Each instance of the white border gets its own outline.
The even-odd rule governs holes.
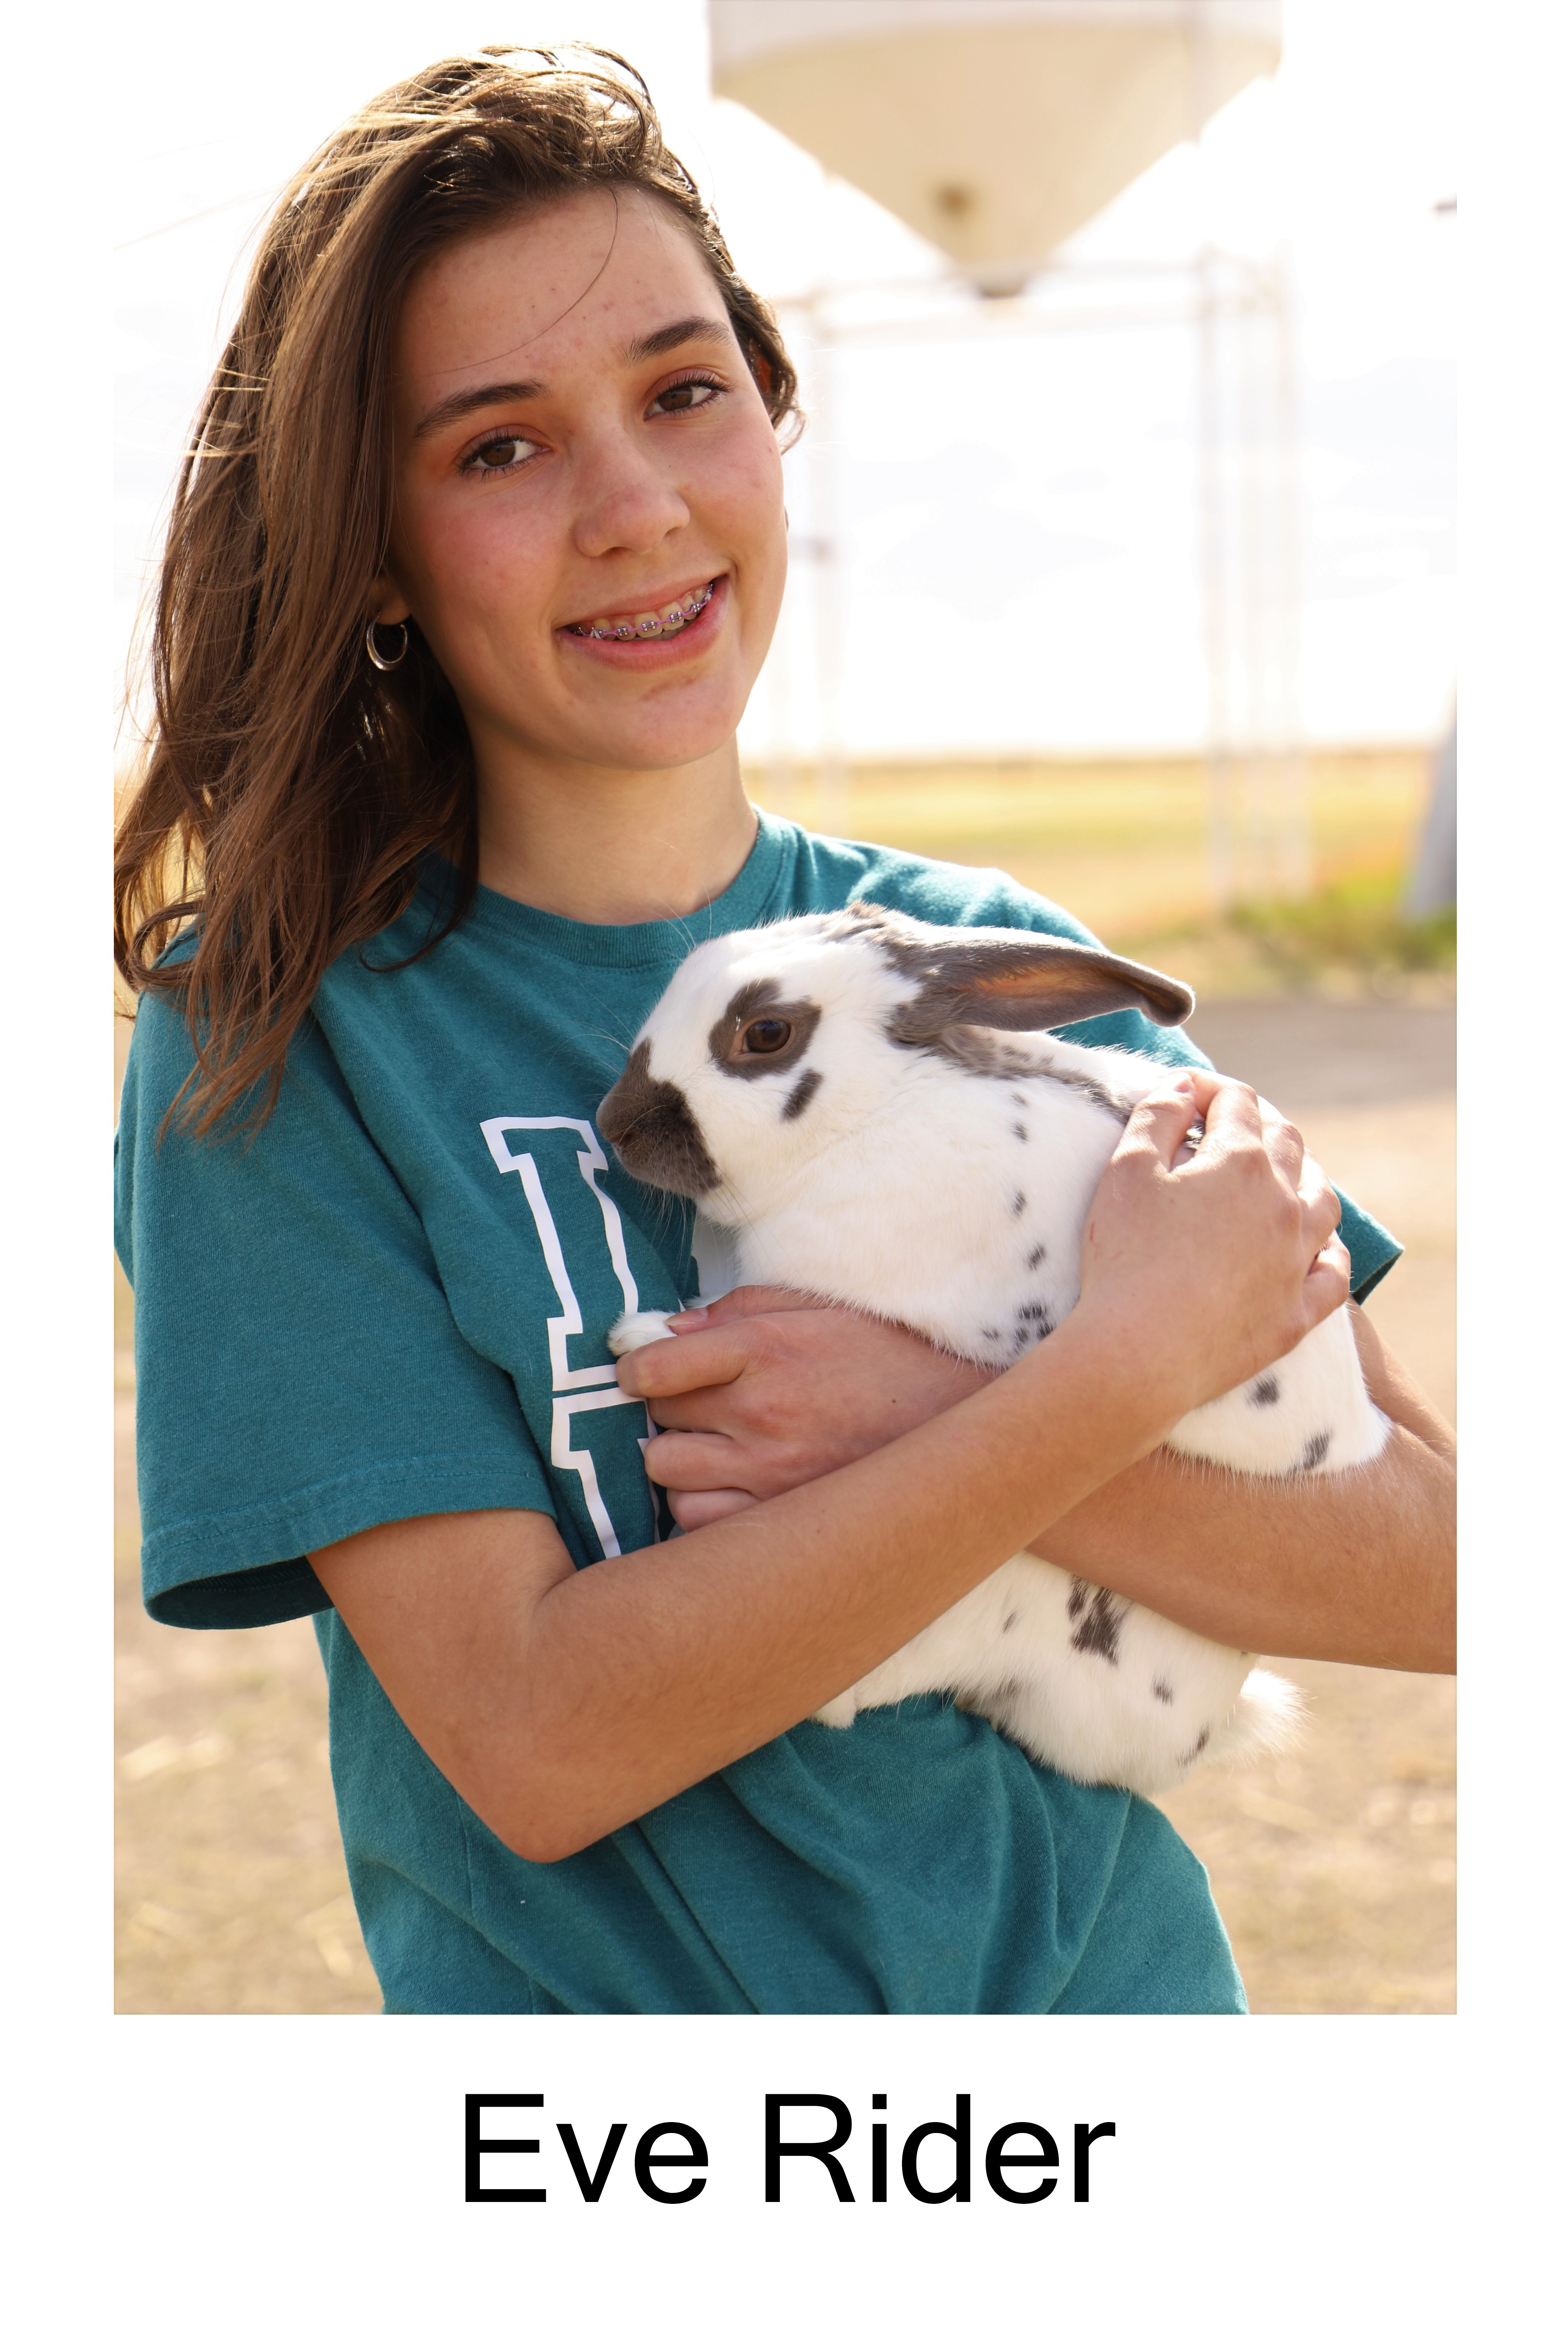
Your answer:
[[[110,499],[100,333],[112,188],[95,178],[114,97],[78,33],[27,31],[8,59],[23,133],[12,152],[12,352],[5,373],[10,545],[4,575],[14,881],[7,939],[11,1344],[10,1684],[3,1717],[12,1805],[6,1951],[20,2095],[8,2136],[34,2216],[20,2236],[37,2267],[28,2340],[323,2345],[370,2333],[393,2345],[483,2340],[765,2345],[876,2326],[922,2344],[972,2330],[1043,2340],[1076,2325],[1110,2347],[1258,2334],[1281,2345],[1518,2344],[1542,2338],[1555,2235],[1543,2163],[1562,1953],[1556,1729],[1563,1605],[1561,1085],[1550,1050],[1563,869],[1568,398],[1562,321],[1561,14],[1524,0],[1470,12],[1472,117],[1463,228],[1471,327],[1465,380],[1464,1200],[1465,1655],[1462,2014],[1458,2020],[1140,2021],[113,2020],[106,1960],[109,1449],[96,1436],[107,1341],[98,1103],[107,1087],[101,935],[105,732],[100,689]],[[765,2210],[745,2179],[760,2091],[813,2079],[858,2101],[879,2084],[935,2116],[957,2086],[1051,2124],[1093,2111],[1119,2122],[1102,2200],[1087,2209]],[[711,2134],[715,2189],[691,2208],[473,2209],[460,2203],[461,2094],[534,2084],[584,2126],[672,2112]]]

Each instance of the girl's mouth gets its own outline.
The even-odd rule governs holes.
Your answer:
[[[682,634],[707,609],[717,584],[716,579],[659,606],[595,618],[565,626],[562,634],[595,643],[657,643]]]

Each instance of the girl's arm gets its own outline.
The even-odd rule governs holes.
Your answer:
[[[1212,1639],[1243,1649],[1427,1672],[1455,1670],[1456,1441],[1359,1308],[1351,1308],[1369,1392],[1395,1425],[1378,1460],[1338,1475],[1290,1482],[1247,1477],[1156,1448],[1034,1536],[1027,1549]],[[668,1486],[680,1524],[696,1528],[855,1459],[988,1385],[995,1375],[942,1354],[915,1334],[784,1292],[736,1291],[707,1315],[680,1318],[689,1335],[626,1359],[621,1377],[648,1399],[664,1432],[647,1448],[648,1472]]]
[[[1347,1295],[1349,1260],[1331,1234],[1338,1207],[1326,1187],[1300,1197],[1300,1141],[1241,1088],[1199,1077],[1141,1107],[1103,1180],[1086,1235],[1082,1299],[1059,1330],[1008,1372],[912,1432],[824,1476],[678,1540],[575,1572],[552,1523],[537,1513],[494,1512],[426,1518],[372,1529],[311,1555],[317,1573],[409,1730],[481,1817],[516,1852],[542,1862],[572,1853],[792,1727],[889,1655],[1030,1538],[1155,1446],[1183,1413],[1279,1357]],[[1187,1166],[1172,1167],[1194,1113],[1194,1091],[1209,1128],[1203,1152]]]
[[[1065,1568],[1148,1605],[1194,1631],[1241,1649],[1428,1673],[1453,1673],[1456,1664],[1457,1491],[1455,1439],[1359,1307],[1351,1309],[1369,1393],[1395,1425],[1376,1461],[1342,1474],[1291,1482],[1243,1478],[1161,1448],[1107,1484],[1029,1546]]]

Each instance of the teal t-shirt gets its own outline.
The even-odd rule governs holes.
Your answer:
[[[192,1066],[184,1017],[163,1000],[142,1000],[126,1075],[117,1149],[117,1250],[135,1291],[143,1597],[171,1624],[243,1627],[313,1612],[329,1680],[332,1770],[352,1887],[388,2010],[429,2012],[972,2012],[1240,2011],[1246,2004],[1204,1871],[1156,1808],[1118,1790],[1081,1788],[1040,1767],[984,1721],[936,1696],[862,1714],[847,1732],[805,1723],[574,1856],[545,1865],[519,1859],[482,1823],[405,1730],[303,1556],[367,1527],[426,1513],[509,1507],[550,1513],[578,1566],[669,1538],[640,1452],[652,1423],[617,1388],[604,1335],[624,1310],[673,1307],[697,1291],[692,1209],[629,1179],[596,1135],[592,1118],[642,1022],[696,940],[865,898],[933,921],[1089,935],[1005,876],[822,837],[768,815],[734,885],[699,917],[628,926],[585,926],[483,891],[458,929],[413,963],[440,907],[440,868],[396,925],[332,965],[292,1046],[277,1111],[254,1140],[195,1141],[163,1117]],[[1121,1013],[1067,1034],[1201,1062],[1184,1036]],[[1398,1254],[1391,1238],[1347,1202],[1342,1229],[1363,1292]]]

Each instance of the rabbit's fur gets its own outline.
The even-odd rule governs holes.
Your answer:
[[[865,904],[709,941],[688,957],[641,1031],[622,1076],[598,1110],[599,1126],[631,1174],[697,1200],[705,1217],[731,1230],[738,1282],[786,1286],[909,1326],[961,1357],[1005,1367],[1049,1333],[1076,1303],[1082,1229],[1089,1203],[1131,1108],[1168,1078],[1168,1066],[1134,1054],[1068,1044],[1047,1028],[1133,1004],[1167,1026],[1192,1010],[1189,992],[1154,971],[1077,943],[1025,932],[943,929]],[[859,1708],[945,1689],[1066,1775],[1152,1793],[1181,1782],[1200,1755],[1253,1756],[1289,1742],[1300,1706],[1294,1690],[1242,1654],[1201,1638],[1027,1554],[1018,1554],[816,1717],[846,1727]],[[1376,1456],[1389,1425],[1367,1397],[1347,1312],[1340,1309],[1268,1371],[1185,1416],[1166,1441],[1174,1451],[1237,1471],[1279,1477],[1330,1475]],[[633,1316],[610,1334],[617,1353],[665,1334],[663,1317]]]

